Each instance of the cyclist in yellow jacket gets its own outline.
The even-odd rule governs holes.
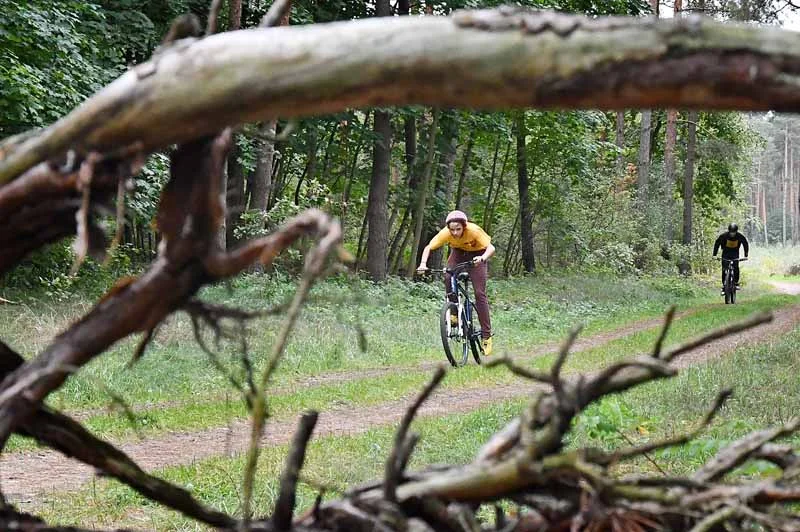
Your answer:
[[[447,215],[445,227],[437,234],[423,250],[419,266],[416,271],[423,272],[428,269],[427,262],[430,252],[443,246],[449,244],[451,251],[447,262],[448,268],[470,260],[476,265],[469,270],[469,276],[474,288],[475,296],[475,304],[481,328],[485,356],[492,354],[492,335],[488,301],[486,294],[486,284],[488,273],[487,260],[495,254],[495,248],[491,242],[491,238],[481,227],[469,221],[465,213],[455,209]],[[450,288],[450,276],[446,274],[445,283],[447,296],[451,299]]]

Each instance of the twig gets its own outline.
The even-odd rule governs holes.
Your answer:
[[[667,472],[650,456],[649,452],[644,451],[641,453],[645,458],[645,459],[653,465],[662,475],[667,476]],[[616,431],[618,435],[619,435],[632,447],[636,444],[621,430],[617,427]]]
[[[652,357],[657,359],[660,358],[664,341],[666,337],[674,318],[676,310],[676,305],[671,305],[665,316],[664,324],[663,325],[658,338],[656,342],[652,353]]]
[[[793,433],[800,429],[800,417],[784,425],[767,429],[750,434],[738,440],[722,450],[693,475],[693,479],[700,482],[709,482],[720,478],[733,469],[744,462],[764,445],[776,439]]]
[[[140,360],[144,353],[146,349],[149,345],[157,332],[159,326],[157,324],[156,326],[149,328],[145,333],[142,339],[139,343],[136,350],[126,366],[128,369],[132,368],[134,364]]]
[[[319,231],[325,231],[316,248],[312,249],[307,257],[303,276],[288,310],[283,325],[273,346],[268,364],[257,384],[256,391],[252,397],[252,426],[243,482],[243,504],[244,522],[247,526],[251,517],[251,506],[254,480],[260,449],[259,443],[262,435],[266,416],[265,390],[283,355],[286,344],[308,294],[318,276],[322,273],[326,259],[337,247],[342,237],[341,226],[319,211],[315,211],[311,221]],[[269,248],[261,252],[272,252]]]
[[[525,368],[516,364],[511,358],[506,355],[491,360],[485,364],[485,367],[492,368],[502,365],[509,369],[512,373],[523,378],[546,384],[552,384],[551,375],[549,375]]]
[[[689,532],[709,532],[722,523],[735,516],[739,513],[737,509],[732,507],[726,506],[705,517],[694,526]]]
[[[564,364],[575,341],[582,330],[583,326],[577,326],[571,329],[567,337],[561,347],[557,357],[551,369],[551,381],[557,393],[561,388],[561,379],[560,375]]]
[[[439,366],[429,382],[406,411],[403,417],[395,435],[394,445],[385,466],[384,494],[384,498],[391,502],[397,502],[396,489],[399,482],[399,478],[403,472],[400,468],[402,447],[406,444],[406,436],[411,423],[416,415],[418,410],[440,383],[445,375],[445,371],[443,367]]]
[[[648,357],[640,357],[635,359],[621,361],[610,366],[601,371],[599,374],[580,387],[580,395],[583,399],[583,403],[593,400],[597,397],[605,394],[602,390],[606,389],[610,381],[616,377],[624,370],[631,368],[639,368],[647,371],[650,375],[650,379],[673,376],[677,374],[677,370],[671,367],[666,363],[656,358]]]
[[[697,338],[686,342],[666,352],[662,359],[668,362],[687,352],[714,341],[772,321],[774,318],[772,312],[760,312],[744,320],[716,330],[712,331]]]
[[[398,474],[401,478],[406,470],[414,450],[420,439],[420,435],[416,433],[411,433],[405,440],[398,454],[397,465]]]
[[[279,495],[272,518],[272,523],[277,531],[287,531],[291,529],[295,505],[297,481],[304,463],[307,444],[310,439],[318,418],[318,412],[312,411],[302,416],[293,440],[281,480]]]
[[[149,499],[178,511],[191,518],[216,527],[231,527],[236,523],[234,519],[222,513],[205,507],[186,490],[145,472],[124,453],[112,445],[93,436],[77,422],[46,407],[40,407],[33,417],[22,426],[22,433],[35,439],[40,443],[98,469],[108,476],[115,478]]]
[[[720,392],[716,398],[715,401],[697,428],[688,433],[637,447],[633,447],[615,452],[607,456],[605,463],[610,463],[635,457],[663,448],[681,445],[693,439],[712,422],[716,414],[726,401],[733,394],[729,388]],[[703,483],[706,479],[696,478],[694,479]]]
[[[285,17],[287,17],[291,9],[292,4],[292,0],[275,0],[259,24],[259,28],[265,28],[278,26]]]
[[[297,120],[293,119],[287,122],[286,126],[282,129],[280,133],[276,135],[271,135],[267,133],[262,133],[261,136],[262,140],[273,142],[281,142],[287,140],[291,134],[295,131],[299,123]]]
[[[212,0],[209,10],[207,26],[205,34],[207,37],[217,32],[218,19],[220,10],[221,10],[222,0]]]

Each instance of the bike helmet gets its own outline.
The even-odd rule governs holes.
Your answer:
[[[467,215],[463,212],[459,210],[453,210],[447,215],[446,220],[446,225],[452,222],[460,222],[466,226],[468,220]]]
[[[738,225],[735,223],[731,223],[730,225],[729,223],[728,230],[729,232],[734,233],[738,232]]]

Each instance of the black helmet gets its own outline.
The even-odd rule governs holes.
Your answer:
[[[738,232],[738,225],[735,223],[731,223],[730,225],[729,223],[728,230],[729,232],[734,233]]]

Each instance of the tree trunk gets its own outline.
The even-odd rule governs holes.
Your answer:
[[[350,194],[353,180],[354,180],[358,159],[365,143],[364,141],[365,137],[364,132],[368,127],[370,115],[368,110],[365,115],[363,123],[359,129],[358,139],[347,174],[347,179],[343,190],[341,207],[340,222],[344,233],[347,222],[346,218],[348,213],[350,200]],[[354,116],[354,121],[357,119]]]
[[[764,237],[764,241],[765,245],[769,245],[768,224],[768,218],[766,196],[766,187],[765,185],[761,187],[761,211],[763,230]]]
[[[275,136],[277,123],[274,121],[269,121],[262,125],[259,131],[259,137],[261,148],[259,151],[253,178],[253,187],[251,193],[251,203],[250,208],[262,212],[266,212],[272,187],[273,169],[275,154],[275,147],[274,143],[271,139]]]
[[[487,221],[488,222],[484,228],[487,233],[491,235],[491,233],[493,226],[494,217],[499,199],[503,190],[504,179],[506,172],[508,159],[510,154],[512,143],[508,141],[506,148],[496,189],[490,210],[490,214]]]
[[[401,220],[389,245],[389,255],[388,257],[389,271],[393,273],[396,272],[397,257],[402,254],[402,248],[405,244],[405,236],[407,232],[407,225],[409,213],[409,209],[405,209]]]
[[[673,191],[676,184],[675,168],[676,166],[675,149],[677,141],[677,127],[678,111],[674,109],[668,109],[667,116],[666,133],[664,155],[665,191],[666,208],[667,222],[666,226],[667,234],[667,241],[670,242],[674,239],[672,211],[672,201]],[[674,0],[673,16],[679,19],[682,15],[682,0]]]
[[[785,125],[784,160],[782,188],[782,245],[785,246],[787,238],[786,222],[787,214],[787,189],[788,173],[789,133],[789,125],[787,120]]]
[[[509,275],[510,267],[514,245],[517,240],[517,231],[520,221],[520,213],[518,211],[508,237],[508,241],[505,252],[503,264],[503,273],[506,277]]]
[[[464,186],[474,145],[475,137],[475,128],[471,128],[469,138],[464,153],[464,157],[462,162],[456,194],[455,203],[455,209],[462,209],[464,201],[463,202]]]
[[[444,198],[449,206],[452,196],[453,198],[453,189],[455,178],[455,164],[459,134],[458,114],[448,120],[448,126],[445,130],[448,136],[446,144],[446,148],[442,156],[442,176],[444,187]]]
[[[683,236],[682,241],[684,245],[691,246],[692,242],[693,200],[693,190],[694,174],[696,151],[696,125],[700,115],[695,110],[688,113],[687,151],[684,174],[683,193]],[[681,272],[685,274],[691,273],[689,261],[684,261],[681,268]]]
[[[234,230],[238,223],[245,206],[245,183],[246,177],[244,168],[239,161],[240,151],[234,139],[228,158],[227,208],[226,225],[226,237],[228,245],[235,243]]]
[[[368,198],[368,209],[367,268],[372,281],[384,281],[387,275],[388,248],[388,215],[387,210],[392,132],[390,114],[384,111],[376,110],[374,114],[374,126],[375,140],[373,146],[373,165]],[[376,17],[391,17],[391,8],[389,0],[376,0]]]
[[[497,163],[501,139],[500,139],[499,135],[495,142],[495,146],[492,160],[492,164],[490,174],[482,221],[481,226],[485,229],[488,225],[488,220],[490,213],[490,209],[493,193],[493,189],[495,185],[495,181],[497,168]]]
[[[624,156],[625,140],[624,136],[625,132],[625,115],[624,111],[616,111],[616,135],[615,139],[618,150],[616,168],[618,177],[624,176],[625,169],[624,166]]]
[[[651,141],[652,117],[652,111],[644,109],[641,113],[641,119],[640,142],[637,161],[637,179],[638,197],[640,206],[645,207],[648,202],[648,196],[650,165]]]
[[[521,220],[520,225],[521,244],[524,270],[528,273],[535,272],[535,260],[533,236],[533,215],[530,203],[529,190],[529,178],[527,168],[526,140],[527,132],[525,121],[525,112],[517,112],[515,118],[515,130],[517,150],[518,188]]]
[[[388,221],[387,207],[390,163],[391,137],[392,133],[390,116],[387,112],[375,110],[374,115],[374,126],[373,130],[376,137],[373,146],[373,165],[368,198],[368,212],[367,267],[371,279],[375,281],[384,281],[387,274]],[[389,0],[379,0],[379,4],[387,2]]]
[[[251,203],[250,208],[265,213],[270,205],[270,197],[272,193],[273,181],[275,174],[275,160],[276,148],[274,140],[277,130],[277,120],[272,119],[265,122],[260,126],[258,135],[261,145],[253,178],[253,187],[251,193]],[[284,26],[289,24],[289,17],[287,16],[281,19],[280,25]]]
[[[369,209],[367,209],[362,219],[361,230],[360,228],[356,257],[355,269],[356,271],[360,270],[360,265],[362,262],[364,251],[367,249],[364,245],[367,234],[368,227],[369,221]]]
[[[652,111],[648,109],[641,112],[641,119],[640,142],[637,163],[637,176],[638,198],[641,207],[645,208],[649,202],[649,190],[650,170],[652,147]],[[651,10],[657,19],[659,10],[659,4],[658,0],[650,0]]]
[[[436,141],[440,111],[438,108],[433,110],[433,117],[428,138],[428,143],[424,171],[417,195],[417,199],[414,211],[414,236],[411,248],[412,252],[407,271],[407,275],[411,277],[415,271],[418,254],[424,223],[424,213],[427,196],[427,191],[431,179],[433,164],[436,148]]]

